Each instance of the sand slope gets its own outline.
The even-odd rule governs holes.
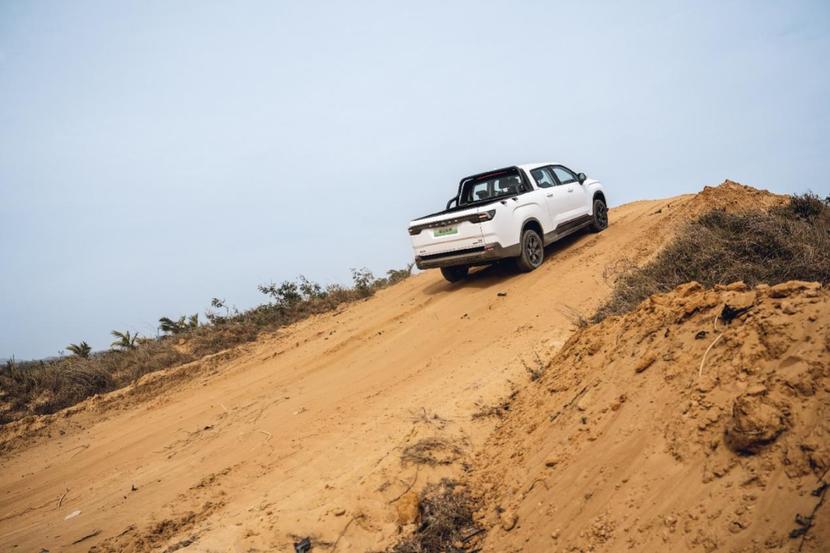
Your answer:
[[[386,547],[400,533],[402,495],[444,475],[463,476],[482,462],[473,458],[492,432],[496,418],[473,416],[529,384],[528,372],[545,366],[575,331],[572,312],[590,313],[609,293],[603,270],[625,258],[639,262],[653,255],[679,221],[713,199],[686,196],[665,200],[636,202],[611,210],[611,226],[604,233],[580,235],[548,249],[549,260],[534,273],[520,274],[497,267],[478,272],[462,285],[448,285],[435,271],[422,274],[383,291],[368,300],[302,322],[240,349],[145,378],[130,388],[86,402],[53,416],[30,419],[0,429],[0,551],[288,551],[297,536],[310,536],[317,550],[366,551]],[[401,454],[425,443],[435,445],[428,453],[441,464],[431,467],[402,461]],[[529,524],[524,523],[504,542],[515,549]],[[746,191],[729,184],[722,193],[740,198]],[[508,443],[513,437],[500,433],[493,439]],[[500,451],[491,462],[505,462]]]
[[[485,551],[803,551],[827,551],[830,544],[830,511],[819,511],[805,540],[797,533],[807,525],[795,517],[808,517],[816,509],[826,486],[830,454],[830,292],[816,283],[793,282],[751,290],[740,283],[709,291],[692,282],[671,293],[653,296],[633,312],[578,332],[558,354],[543,377],[520,392],[508,416],[479,455],[478,485],[487,492],[488,506],[482,514],[488,529]],[[743,311],[729,323],[720,318],[726,306]],[[504,519],[516,524],[509,532],[500,527]]]

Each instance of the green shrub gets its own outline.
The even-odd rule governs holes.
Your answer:
[[[360,269],[351,268],[354,290],[362,297],[369,297],[374,293],[379,284],[377,280],[369,269],[364,267]]]
[[[285,281],[278,286],[273,283],[266,285],[259,285],[258,288],[260,292],[273,298],[276,304],[279,308],[286,309],[290,308],[303,299],[303,297],[299,290],[298,284],[291,281]]]
[[[414,267],[414,263],[409,263],[405,268],[401,269],[392,269],[387,271],[387,275],[386,280],[389,285],[395,284],[410,277]]]

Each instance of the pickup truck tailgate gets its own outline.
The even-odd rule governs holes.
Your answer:
[[[428,219],[413,222],[416,226],[420,227],[420,231],[411,235],[413,248],[417,256],[427,256],[483,247],[484,243],[481,223],[471,222],[467,216],[447,217],[432,221]]]

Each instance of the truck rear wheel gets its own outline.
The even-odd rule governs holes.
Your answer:
[[[542,264],[544,257],[544,244],[540,235],[534,229],[526,229],[523,233],[521,239],[521,253],[516,259],[516,264],[519,270],[523,272],[528,272],[533,270]]]
[[[447,281],[452,282],[457,282],[464,279],[468,275],[469,267],[465,265],[460,266],[444,267],[441,268],[441,272],[443,276]]]

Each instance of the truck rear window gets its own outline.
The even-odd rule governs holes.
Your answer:
[[[522,184],[521,179],[516,169],[510,169],[504,171],[474,176],[467,179],[462,183],[462,188],[459,200],[459,205],[465,205],[478,202],[490,200],[504,196],[509,196],[521,193]]]

